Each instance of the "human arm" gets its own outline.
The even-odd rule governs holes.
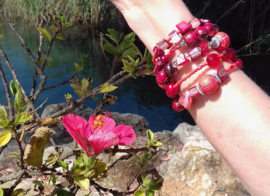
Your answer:
[[[270,171],[270,125],[269,121],[270,117],[270,100],[268,96],[240,70],[236,69],[230,75],[230,80],[225,83],[221,88],[213,94],[202,96],[194,100],[192,105],[189,110],[194,119],[210,142],[223,157],[246,187],[251,194],[256,195],[270,195],[270,179],[267,175]],[[192,15],[181,0],[143,0],[139,1],[135,0],[111,0],[122,13],[132,29],[140,38],[151,52],[157,41],[161,38],[166,38],[169,32],[174,29],[176,24],[183,20],[188,22],[194,17]],[[192,65],[180,70],[178,74],[175,78],[175,82],[185,73],[195,68],[201,61],[195,61]],[[199,75],[196,75],[184,84],[183,88],[191,85]],[[229,63],[224,63],[225,68],[229,66]],[[185,52],[189,48],[180,51]]]

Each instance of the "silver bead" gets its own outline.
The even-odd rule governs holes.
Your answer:
[[[215,36],[214,36],[209,43],[209,45],[213,48],[218,48],[220,45],[220,39]]]

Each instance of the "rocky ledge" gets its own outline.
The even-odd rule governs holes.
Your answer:
[[[158,153],[141,169],[134,157],[124,153],[117,153],[113,155],[101,153],[97,157],[109,165],[106,176],[96,183],[105,190],[110,190],[117,195],[121,192],[125,192],[129,184],[131,189],[137,187],[137,183],[136,176],[140,173],[152,171],[154,168],[164,179],[163,185],[158,194],[162,196],[216,196],[220,195],[245,196],[250,195],[242,185],[238,178],[236,178],[232,171],[204,136],[198,126],[192,126],[186,123],[182,123],[173,131],[165,131],[155,133],[155,139],[164,144],[159,148]],[[112,118],[119,124],[131,125],[136,132],[137,138],[132,144],[132,148],[146,147],[146,130],[150,128],[144,117],[134,114],[121,114],[112,112]],[[58,145],[64,148],[64,152],[62,156],[72,151],[72,139],[65,129],[61,122],[56,125],[51,127],[54,131],[53,138]],[[12,141],[1,155],[1,160],[2,174],[11,162],[5,159],[5,154],[18,150]],[[80,106],[73,113],[82,117],[88,120],[94,111],[84,106]],[[64,107],[64,104],[54,104],[46,107],[41,117],[46,117]],[[17,187],[28,187],[28,194],[33,195],[39,194],[34,191],[32,182],[22,182]],[[44,158],[45,160],[49,154],[56,152],[52,146],[45,149]],[[91,196],[99,195],[94,186],[91,186]],[[4,189],[12,185],[12,181],[1,185]],[[85,192],[81,190],[75,195],[84,195],[90,191]],[[26,142],[32,134],[28,134],[25,138]],[[74,157],[69,157],[68,160],[74,160]],[[114,195],[107,191],[106,195]]]

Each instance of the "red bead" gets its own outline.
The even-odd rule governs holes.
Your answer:
[[[220,53],[222,53],[222,57],[220,58],[224,61],[227,61],[231,59],[232,55],[232,50],[229,48],[227,48]]]
[[[208,55],[206,60],[208,64],[208,66],[212,68],[213,69],[217,69],[220,65],[219,66],[220,59],[219,55],[215,53],[212,53]]]
[[[161,85],[157,83],[159,87],[165,90],[166,90],[166,86],[168,85],[164,84],[166,85]],[[157,82],[157,79],[156,80]]]
[[[176,68],[173,67],[171,63],[167,64],[164,66],[164,72],[165,72],[167,77],[171,77],[174,73],[176,69]]]
[[[164,39],[160,39],[156,44],[160,49],[164,51],[165,49],[169,49],[172,45],[173,44]]]
[[[188,52],[189,55],[192,60],[194,60],[198,59],[201,55],[201,49],[198,47],[196,47],[194,48]]]
[[[193,29],[194,29],[198,28],[201,24],[200,20],[198,18],[194,18],[189,22],[192,28]]]
[[[216,29],[213,24],[209,23],[208,23],[204,25],[204,27],[207,31],[208,33],[208,37],[213,37],[216,33]]]
[[[188,31],[190,28],[192,26],[184,21],[183,21],[178,24],[176,26],[180,33],[183,35],[187,32],[188,32]]]
[[[184,64],[190,61],[187,59],[185,54],[182,53],[178,55],[177,58],[177,62],[179,66]]]
[[[222,32],[218,32],[215,36],[216,37],[220,40],[220,44],[216,49],[216,50],[221,51],[229,47],[230,43],[230,39],[228,35],[226,33]]]
[[[229,74],[228,73],[225,69],[224,66],[220,66],[222,67],[218,68],[217,73],[217,75],[222,82],[223,82],[229,78]]]
[[[236,59],[235,63],[237,63],[237,67],[241,69],[243,65],[243,63],[241,59]]]
[[[199,46],[201,49],[201,56],[204,57],[208,55],[209,53],[209,49],[208,42],[204,43]]]
[[[193,32],[189,32],[185,34],[184,39],[187,45],[191,46],[195,44],[196,42],[197,44],[197,38],[196,33]]]
[[[174,83],[169,83],[168,85],[167,83],[166,90],[166,95],[171,98],[173,98],[177,96],[179,92],[179,88],[176,88],[172,87],[176,84]]]
[[[209,94],[213,93],[218,89],[219,85],[219,84],[216,80],[214,76],[209,74],[208,74],[204,75],[204,76],[200,78],[198,86],[201,91],[205,94]]]
[[[179,98],[178,103],[178,104],[183,106],[184,108],[188,109],[190,108],[193,101],[193,100],[187,92],[183,92],[181,97]]]
[[[236,59],[237,52],[236,51],[234,48],[230,48],[232,52],[231,61],[233,61],[233,63]]]
[[[175,44],[179,44],[181,40],[181,38],[182,36],[178,34],[174,29],[169,35],[170,38],[172,43]]]
[[[164,64],[166,64],[168,61],[168,57],[167,59],[166,55],[164,55],[160,57],[160,61]]]
[[[179,112],[185,109],[182,105],[178,104],[178,98],[174,99],[172,103],[172,107],[175,111]]]
[[[201,95],[199,91],[197,90],[196,86],[191,87],[189,90],[188,88],[189,94],[189,96],[192,97],[200,96]]]
[[[156,77],[156,80],[158,84],[163,85],[165,85],[167,82],[167,78],[165,73],[163,70],[159,72],[158,73]]]
[[[205,24],[210,23],[210,20],[206,19],[200,19],[200,20],[202,24],[203,25],[207,25]]]
[[[156,58],[161,56],[164,55],[164,51],[157,46],[155,46],[153,50],[153,56]]]
[[[208,30],[203,26],[204,27],[199,27],[195,30],[196,36],[197,34],[197,39],[200,41],[205,41],[203,40],[207,39],[208,35]]]

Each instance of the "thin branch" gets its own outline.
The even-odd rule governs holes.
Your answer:
[[[1,61],[0,63],[0,75],[2,79],[3,83],[6,93],[6,97],[8,102],[8,106],[11,106],[9,102],[9,99],[11,99],[11,95],[10,94],[8,85],[7,81],[5,77],[5,75],[2,68]]]
[[[40,109],[47,103],[48,99],[48,97],[40,106],[35,109],[35,113],[36,112]]]
[[[20,168],[23,169],[24,169],[23,161],[23,157],[24,151],[22,148],[21,141],[19,139],[18,135],[17,130],[14,130],[14,133],[15,139],[19,147],[20,157],[19,161],[20,165]]]
[[[41,32],[39,32],[39,47],[37,53],[37,62],[41,59],[42,49],[44,41],[44,39]],[[30,93],[30,97],[32,97],[34,95],[36,86],[37,72],[36,68],[35,71],[33,78],[32,88]],[[41,27],[43,24],[43,19],[41,22]]]
[[[109,152],[114,153],[120,153],[118,152],[123,153],[132,153],[130,152],[136,153],[144,151],[144,152],[149,150],[148,148],[145,147],[141,148],[137,148],[121,149],[117,148],[104,150],[106,151],[104,152],[111,153]]]
[[[1,177],[0,180],[1,184],[3,184],[3,183],[11,181],[15,179],[18,179],[23,176],[24,173],[25,175],[25,170],[21,170],[15,173],[12,173],[12,174]]]
[[[29,100],[29,98],[27,96],[25,91],[24,90],[17,77],[15,71],[13,67],[10,63],[6,54],[3,50],[1,44],[0,47],[0,53],[4,59],[8,68],[9,68],[13,76],[14,81],[18,84],[21,90],[25,100],[27,103]]]
[[[15,182],[13,184],[9,190],[8,195],[12,195],[13,191],[15,188],[20,182],[24,174],[26,173],[25,170],[20,170],[20,171],[16,173],[16,177],[17,177]]]
[[[55,88],[62,85],[69,83],[71,79],[72,80],[77,74],[76,72],[71,78],[60,83],[52,86],[46,87],[43,88],[42,91],[50,89]]]
[[[53,43],[56,38],[56,37],[60,31],[60,30],[58,27],[56,31],[53,35],[51,40],[48,45],[47,51],[43,62],[40,67],[43,73],[47,60],[48,55],[49,56],[51,48]],[[41,81],[36,92],[35,93],[33,97],[33,102],[35,102],[39,96],[42,91],[43,88],[46,82],[47,76],[45,75],[41,76],[40,77]]]

